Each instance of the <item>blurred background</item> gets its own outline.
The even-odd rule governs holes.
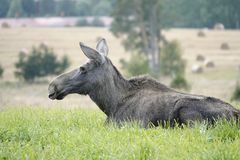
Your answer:
[[[53,107],[59,106],[66,107],[87,107],[93,108],[97,106],[86,96],[70,95],[62,101],[51,101],[48,97],[48,83],[59,74],[77,67],[86,62],[87,59],[80,50],[78,43],[82,42],[94,48],[97,42],[103,37],[107,40],[110,51],[109,57],[126,78],[142,74],[151,75],[163,83],[178,90],[220,98],[228,102],[234,103],[240,100],[240,85],[239,81],[240,75],[240,0],[196,0],[192,1],[184,0],[100,0],[0,0],[0,107],[18,106]]]

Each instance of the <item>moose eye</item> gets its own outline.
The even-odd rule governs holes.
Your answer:
[[[80,67],[80,72],[82,73],[86,73],[86,68],[84,67]]]

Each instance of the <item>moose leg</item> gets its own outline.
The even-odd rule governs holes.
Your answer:
[[[187,107],[181,107],[181,109],[179,111],[179,117],[178,117],[180,125],[181,124],[185,124],[189,126],[190,127],[194,127],[194,123],[198,122],[202,122],[203,121],[203,117],[201,113],[193,108]]]

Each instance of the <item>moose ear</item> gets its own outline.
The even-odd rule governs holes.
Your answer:
[[[100,63],[102,63],[100,64],[104,63],[105,59],[100,53],[99,55],[99,52],[94,49],[90,48],[91,47],[85,46],[81,41],[79,44],[81,49],[86,56],[90,59]]]
[[[105,56],[107,56],[109,50],[105,39],[103,37],[98,43],[96,47],[97,51],[101,54]]]

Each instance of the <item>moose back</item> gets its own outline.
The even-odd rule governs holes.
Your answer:
[[[80,43],[80,47],[83,53],[88,57],[89,61],[78,68],[59,76],[50,83],[48,90],[50,99],[62,100],[66,95],[75,93],[83,95],[88,95],[107,116],[107,122],[113,121],[120,125],[124,122],[129,121],[138,121],[143,127],[147,127],[150,123],[157,126],[169,120],[171,126],[192,123],[196,121],[206,121],[213,124],[219,118],[233,119],[238,120],[240,116],[240,111],[227,103],[215,98],[178,92],[164,85],[149,77],[136,77],[128,80],[123,77],[107,56],[108,52],[108,47],[105,39],[101,39],[98,43],[95,49],[86,46],[82,43]]]

